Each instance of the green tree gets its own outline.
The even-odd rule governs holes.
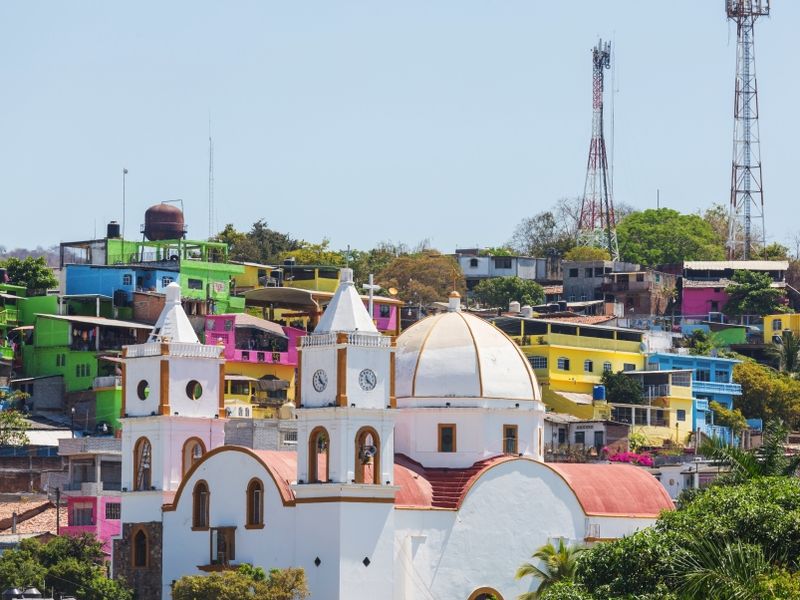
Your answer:
[[[232,224],[227,224],[224,229],[211,239],[214,241],[226,243],[229,247],[229,256],[231,260],[269,264],[277,264],[282,253],[299,248],[302,243],[287,234],[270,229],[266,221],[260,219],[254,223],[249,231],[245,233],[236,230]]]
[[[41,256],[36,258],[30,256],[24,259],[20,259],[15,257],[8,258],[5,262],[0,265],[7,269],[7,273],[10,283],[21,286],[25,286],[29,293],[35,293],[44,294],[47,290],[58,286],[58,280],[48,266],[45,258]]]
[[[354,281],[358,284],[367,283],[370,274],[376,275],[381,272],[399,255],[391,247],[380,245],[368,251],[351,250],[349,257],[349,264],[354,273]]]
[[[544,290],[539,284],[531,280],[527,280],[514,276],[512,277],[499,277],[486,279],[477,284],[473,291],[476,299],[487,307],[500,307],[507,308],[511,301],[518,301],[523,305],[536,305],[544,302]]]
[[[546,257],[554,254],[562,256],[576,245],[574,232],[569,231],[567,221],[559,218],[551,211],[545,211],[523,219],[515,228],[509,246],[517,253],[524,256]]]
[[[757,257],[767,260],[789,260],[789,248],[786,246],[777,242],[774,242],[764,247],[763,250],[757,250],[756,253]]]
[[[433,249],[419,253],[397,256],[377,275],[376,282],[385,289],[396,288],[401,299],[409,303],[426,305],[435,301],[446,300],[450,292],[454,290],[463,294],[465,289],[464,277],[460,267],[453,257],[444,255]]]
[[[620,221],[617,227],[620,252],[623,260],[648,266],[677,263],[687,260],[720,260],[724,258],[724,246],[720,245],[716,235],[710,224],[698,215],[686,215],[672,209],[662,208],[632,213]]]
[[[587,246],[576,246],[564,254],[564,260],[571,261],[587,261],[610,260],[610,255],[607,249]]]
[[[730,471],[729,476],[721,481],[727,483],[731,482],[736,483],[750,479],[775,476],[794,476],[800,466],[800,455],[795,455],[790,457],[786,455],[786,442],[788,434],[788,429],[780,420],[768,421],[765,427],[761,446],[751,451],[746,451],[736,447],[732,447],[717,439],[706,440],[700,448],[701,454],[728,467]]]
[[[541,568],[531,563],[525,563],[518,568],[514,576],[518,579],[531,576],[542,581],[536,591],[520,595],[518,600],[536,600],[546,590],[557,582],[562,581],[573,581],[575,577],[578,556],[586,549],[581,547],[572,547],[565,545],[564,540],[560,539],[557,547],[550,543],[541,546],[533,553],[532,558],[537,559],[544,564]]]
[[[270,571],[269,575],[265,576],[263,569],[242,564],[237,570],[211,574],[207,576],[186,576],[178,580],[174,585],[172,591],[172,600],[303,600],[309,596],[303,570],[294,568]]]
[[[748,428],[747,421],[739,408],[729,409],[715,401],[711,401],[710,408],[715,412],[715,423],[730,428],[734,436],[737,436]]]
[[[786,373],[795,373],[800,366],[800,337],[795,336],[792,331],[787,330],[782,333],[781,340],[782,343],[777,348],[779,356],[781,370]]]
[[[11,409],[0,411],[0,446],[22,446],[28,444],[29,440],[26,432],[29,428],[29,424],[19,411]]]
[[[102,546],[93,535],[85,534],[81,536],[58,536],[45,543],[41,542],[34,538],[23,540],[18,549],[5,551],[0,557],[0,588],[35,586],[44,589],[52,589],[61,595],[73,595],[84,600],[132,600],[132,593],[122,581],[107,579],[103,557]]]
[[[738,270],[732,277],[732,282],[726,289],[729,299],[722,310],[728,315],[766,315],[784,311],[785,307],[781,302],[783,295],[783,291],[772,287],[772,279],[768,274],[754,271]]]
[[[340,267],[345,265],[345,257],[343,253],[331,250],[329,246],[329,241],[326,237],[320,244],[314,244],[307,242],[301,242],[297,248],[286,250],[280,253],[278,258],[281,263],[288,259],[293,258],[297,264],[335,266]]]
[[[626,404],[642,404],[644,401],[644,389],[639,379],[628,375],[621,371],[615,373],[611,371],[604,371],[601,380],[606,389],[606,397],[608,402]]]

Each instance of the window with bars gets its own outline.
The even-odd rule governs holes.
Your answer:
[[[121,503],[107,503],[105,506],[105,518],[108,520],[119,520],[121,517]]]
[[[557,361],[557,366],[559,370],[569,371],[570,367],[570,360],[567,358],[563,357],[559,357]]]
[[[547,357],[539,356],[533,356],[529,357],[530,364],[533,369],[547,369],[547,363],[548,365]]]

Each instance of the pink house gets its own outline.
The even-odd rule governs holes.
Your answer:
[[[59,454],[69,458],[69,479],[63,490],[63,494],[67,502],[67,525],[60,528],[63,534],[78,535],[85,533],[94,534],[103,545],[104,552],[110,556],[111,552],[111,538],[120,533],[121,440],[113,437],[85,437],[59,440]]]
[[[769,275],[773,282],[773,287],[785,289],[785,274],[788,269],[788,261],[764,261],[753,260],[749,261],[684,261],[683,266],[681,294],[682,312],[683,316],[706,316],[710,312],[722,312],[728,300],[728,295],[725,290],[731,284],[734,273],[740,270],[761,272]]]

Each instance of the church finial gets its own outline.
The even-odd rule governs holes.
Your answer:
[[[340,283],[345,284],[353,284],[353,269],[349,268],[342,268],[340,274]]]
[[[460,294],[456,291],[452,291],[449,295],[448,312],[460,312],[461,308],[461,298]]]

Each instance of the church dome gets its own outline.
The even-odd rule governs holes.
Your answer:
[[[451,296],[449,312],[430,316],[413,325],[398,337],[396,357],[396,382],[398,398],[490,398],[516,400],[541,400],[536,378],[527,359],[517,345],[501,331],[481,318],[461,312],[458,295]]]

